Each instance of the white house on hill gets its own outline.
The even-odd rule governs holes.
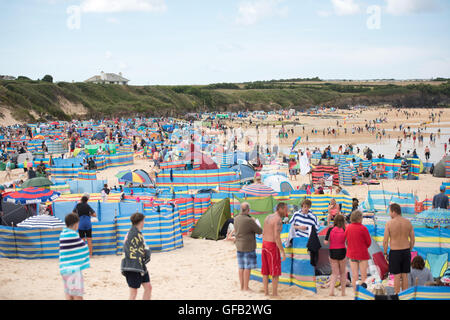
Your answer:
[[[97,75],[90,78],[84,82],[88,82],[98,84],[112,84],[127,85],[130,80],[127,79],[123,77],[121,72],[120,71],[118,75],[113,73],[105,73],[102,71],[100,75]]]

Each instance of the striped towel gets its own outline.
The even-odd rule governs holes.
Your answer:
[[[73,273],[79,271],[81,271],[90,267],[89,256],[89,251],[88,247],[85,243],[79,236],[77,232],[68,228],[64,228],[60,235],[60,242],[59,265],[61,275]]]

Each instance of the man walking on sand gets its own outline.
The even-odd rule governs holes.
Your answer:
[[[441,185],[440,189],[440,193],[436,195],[433,197],[432,206],[433,209],[441,208],[442,209],[450,209],[449,200],[448,196],[445,193],[446,188],[445,185]]]
[[[285,203],[279,203],[276,208],[276,212],[266,217],[264,222],[262,251],[261,255],[262,263],[261,273],[263,277],[264,292],[266,296],[269,295],[268,280],[269,282],[268,276],[272,275],[273,296],[279,296],[277,291],[279,278],[281,274],[281,262],[285,260],[286,258],[280,235],[282,228],[282,219],[287,216],[288,208]]]
[[[413,249],[415,242],[415,238],[414,229],[410,221],[402,216],[401,212],[401,208],[398,204],[394,203],[390,205],[390,215],[391,219],[386,223],[383,242],[384,254],[387,256],[388,245],[390,249],[388,260],[389,264],[389,272],[394,275],[394,286],[395,294],[400,293],[400,287],[405,291],[408,287],[408,274],[410,273],[411,265],[411,250]]]
[[[255,269],[257,266],[256,251],[256,243],[255,234],[260,234],[263,232],[260,226],[256,221],[256,220],[249,215],[250,211],[250,207],[248,203],[245,202],[241,204],[241,213],[234,219],[235,243],[237,250],[237,255],[239,271],[239,277],[241,290],[245,291],[249,290],[249,284],[251,269]]]

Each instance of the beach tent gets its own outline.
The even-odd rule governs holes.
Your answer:
[[[54,183],[47,178],[43,177],[34,177],[36,178],[29,179],[24,182],[21,186],[21,188],[36,187],[48,187],[53,185]]]
[[[449,160],[450,162],[450,156],[446,156],[434,166],[433,176],[436,177],[446,177],[446,164]]]
[[[238,196],[235,193],[233,196],[233,200],[236,199],[239,203],[233,203],[233,210],[234,216],[239,214],[240,207],[240,203],[247,202],[250,207],[250,214],[254,217],[259,220],[262,227],[265,219],[268,215],[273,213],[275,208],[279,202],[283,202],[287,204],[299,207],[305,196],[300,194],[296,197],[292,197],[291,198],[289,194],[287,200],[286,197],[277,197],[271,196],[262,198],[260,197],[253,197],[245,198]]]
[[[9,202],[3,202],[2,207],[4,215],[0,218],[0,225],[8,225],[6,226],[16,225],[26,219],[32,215],[32,212],[22,205]]]
[[[207,170],[218,169],[218,167],[216,163],[208,156],[203,153],[199,152],[188,152],[184,157],[183,161],[190,161],[194,160],[194,168],[200,170]]]
[[[293,190],[294,190],[291,184],[290,183],[288,178],[282,175],[271,175],[264,179],[263,182],[265,185],[273,189],[274,191],[279,192],[289,192]]]
[[[226,221],[231,218],[230,201],[231,199],[227,198],[210,207],[200,218],[197,222],[195,227],[191,235],[192,238],[201,238],[213,240],[219,240],[219,233],[223,226]]]
[[[29,153],[23,153],[18,155],[17,160],[17,164],[23,164],[26,159],[28,159],[28,161],[33,161],[33,157],[32,153],[28,152]]]
[[[235,171],[239,174],[241,181],[241,182],[245,182],[253,180],[255,174],[255,170],[254,169],[251,165],[243,164],[239,164],[232,167],[230,168]]]

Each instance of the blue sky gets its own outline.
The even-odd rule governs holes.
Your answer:
[[[101,71],[121,73],[134,85],[203,84],[222,82],[237,82],[318,76],[323,79],[375,79],[384,78],[407,79],[441,77],[450,77],[450,1],[446,0],[233,0],[221,1],[199,0],[0,0],[0,74],[23,75],[36,79],[50,73],[56,81],[83,81]],[[369,7],[376,11],[367,11]]]

